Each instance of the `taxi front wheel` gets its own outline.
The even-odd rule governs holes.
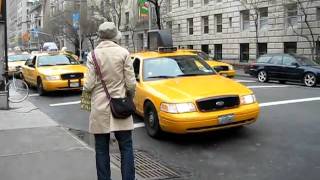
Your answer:
[[[161,136],[162,132],[161,128],[160,128],[158,115],[156,110],[154,106],[151,102],[147,102],[145,105],[144,110],[144,119],[146,127],[147,133],[152,137],[157,138]]]
[[[45,95],[46,91],[44,90],[42,80],[39,78],[38,77],[37,84],[37,90],[40,96],[41,96]]]

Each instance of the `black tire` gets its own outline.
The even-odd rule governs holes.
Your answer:
[[[280,85],[281,84],[285,84],[287,82],[284,80],[279,80]]]
[[[162,132],[161,128],[160,128],[158,115],[156,110],[154,106],[151,102],[146,102],[144,109],[144,120],[146,128],[148,135],[155,138],[159,138],[161,136]]]
[[[317,80],[316,75],[313,73],[306,73],[303,78],[303,83],[308,87],[314,87],[316,86]]]
[[[39,78],[38,77],[37,84],[37,90],[40,96],[42,96],[46,94],[46,92],[43,87],[42,80]]]
[[[265,70],[260,70],[258,73],[257,78],[258,76],[258,81],[263,83],[268,82],[269,79],[268,74]]]

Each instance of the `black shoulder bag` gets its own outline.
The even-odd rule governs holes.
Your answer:
[[[103,79],[101,71],[95,55],[95,53],[93,50],[92,54],[92,58],[95,65],[95,68],[98,75],[101,81],[103,87],[106,94],[107,100],[110,100],[110,106],[113,117],[117,118],[118,119],[125,119],[132,115],[135,111],[135,106],[132,98],[127,96],[123,98],[112,98],[109,93],[106,85]]]

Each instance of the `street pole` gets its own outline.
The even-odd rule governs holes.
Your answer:
[[[0,75],[0,109],[5,110],[9,109],[9,103],[8,101],[9,93],[5,86],[6,86],[5,82],[8,82],[8,72],[7,74],[8,68],[8,55],[7,48],[8,50],[7,41],[7,15],[6,0],[0,0],[0,13],[0,32],[4,33],[0,33],[2,37],[0,38],[4,40],[0,43],[0,64]]]
[[[81,63],[82,59],[82,44],[81,29],[81,2],[83,1],[80,0],[79,3],[80,1],[79,13],[79,17],[80,15],[79,20],[79,39],[80,43],[79,41],[80,45],[79,46],[80,50],[79,53],[80,51],[79,59]]]
[[[149,27],[149,32],[152,28],[152,24],[151,17],[152,19],[151,14],[152,16],[151,12],[152,8],[151,5],[152,5],[150,1],[149,2],[149,10],[148,14],[149,12],[148,17],[149,15],[148,21],[149,25],[148,23]]]

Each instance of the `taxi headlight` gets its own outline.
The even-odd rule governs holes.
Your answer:
[[[229,70],[234,70],[234,68],[231,64],[229,67]]]
[[[255,95],[251,94],[252,95],[248,95],[242,96],[240,97],[240,101],[241,105],[243,105],[252,104],[256,102],[256,98]]]
[[[194,104],[192,103],[179,103],[175,104],[167,103],[162,103],[160,107],[160,110],[164,112],[171,113],[175,114],[180,113],[195,112],[196,110],[196,108]]]
[[[47,78],[45,79],[49,81],[60,80],[61,79],[60,76],[56,75],[54,76],[48,76],[44,77]]]

